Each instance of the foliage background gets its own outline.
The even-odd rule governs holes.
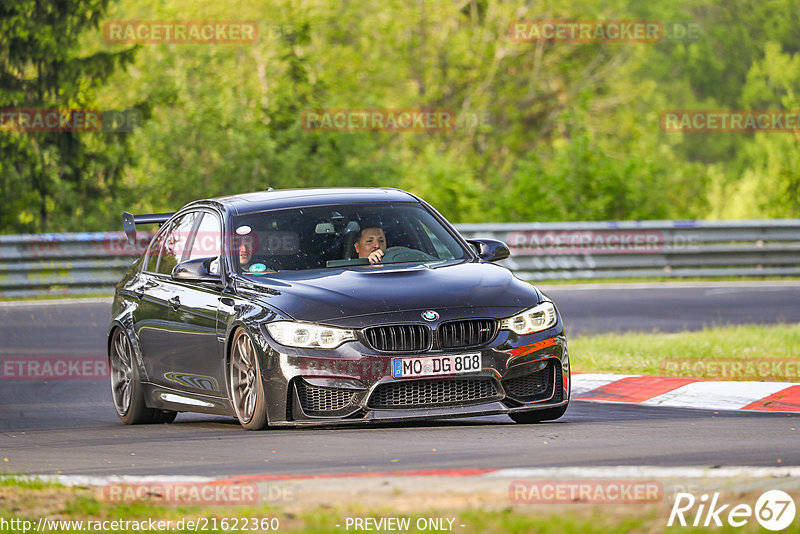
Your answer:
[[[71,4],[100,16],[91,24],[58,29],[72,39],[60,44],[45,22],[0,12],[0,107],[80,105],[100,109],[142,109],[147,120],[130,135],[80,133],[81,154],[63,150],[48,158],[29,147],[58,135],[0,132],[1,233],[117,229],[122,209],[138,212],[169,211],[197,198],[276,188],[319,186],[393,186],[421,194],[453,222],[800,217],[800,133],[724,134],[678,134],[661,132],[658,115],[665,109],[800,109],[800,10],[794,0],[686,0],[647,2],[612,0],[493,2],[486,0],[383,0],[377,3],[330,0],[243,0],[232,3],[203,0],[76,0]],[[508,39],[508,24],[517,19],[654,19],[700,26],[697,40],[668,39],[658,43],[516,43]],[[418,108],[453,108],[466,122],[454,131],[435,133],[345,133],[304,131],[299,114],[307,108]],[[259,22],[259,42],[247,45],[110,45],[103,39],[102,24],[110,20],[246,20]],[[44,43],[43,58],[118,57],[109,70],[86,72],[90,81],[72,80],[68,88],[39,102],[23,89],[11,91],[7,73],[34,76],[29,65],[11,69],[14,45],[23,31]]]

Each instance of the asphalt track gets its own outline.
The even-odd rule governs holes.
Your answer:
[[[107,381],[34,381],[0,380],[0,472],[47,474],[136,475],[160,474],[217,476],[256,473],[293,474],[363,472],[427,469],[639,465],[672,466],[793,466],[800,465],[800,414],[748,413],[605,404],[575,401],[560,421],[537,425],[516,425],[504,416],[404,425],[385,425],[360,428],[283,429],[254,433],[243,431],[232,418],[183,414],[171,425],[126,427],[119,422],[111,405]],[[800,284],[695,284],[660,287],[546,287],[568,324],[570,335],[601,331],[676,331],[722,324],[800,322]],[[0,304],[0,356],[103,356],[110,303],[106,300],[89,302]]]

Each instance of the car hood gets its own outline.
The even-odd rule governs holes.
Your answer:
[[[537,303],[541,297],[532,285],[518,279],[507,269],[490,263],[463,263],[438,267],[389,265],[353,269],[339,269],[307,271],[287,271],[264,276],[244,275],[239,285],[240,293],[263,301],[297,320],[327,323],[333,325],[351,323],[342,319],[368,315],[383,314],[396,315],[401,312],[417,310],[445,310],[455,308],[499,308],[494,311],[500,316],[510,315]]]

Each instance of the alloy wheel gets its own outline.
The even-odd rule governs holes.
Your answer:
[[[242,423],[249,423],[252,419],[255,411],[257,399],[257,390],[258,368],[256,362],[256,352],[249,337],[244,331],[240,330],[234,339],[231,357],[231,366],[230,371],[232,399],[239,418]]]
[[[130,408],[131,402],[132,359],[132,351],[130,343],[127,337],[122,330],[117,330],[113,341],[110,361],[111,369],[111,384],[114,403],[118,414],[122,416],[126,415]]]

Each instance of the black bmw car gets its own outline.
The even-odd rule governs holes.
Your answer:
[[[570,397],[569,360],[563,324],[555,305],[537,289],[494,263],[510,254],[504,243],[486,239],[466,241],[436,210],[415,195],[396,189],[316,189],[271,191],[194,201],[175,213],[122,216],[128,238],[135,237],[137,224],[162,224],[143,255],[128,270],[116,287],[108,338],[112,394],[118,416],[127,424],[171,422],[179,411],[235,416],[244,428],[256,430],[269,426],[364,423],[507,413],[516,422],[526,423],[557,419],[565,412]]]

